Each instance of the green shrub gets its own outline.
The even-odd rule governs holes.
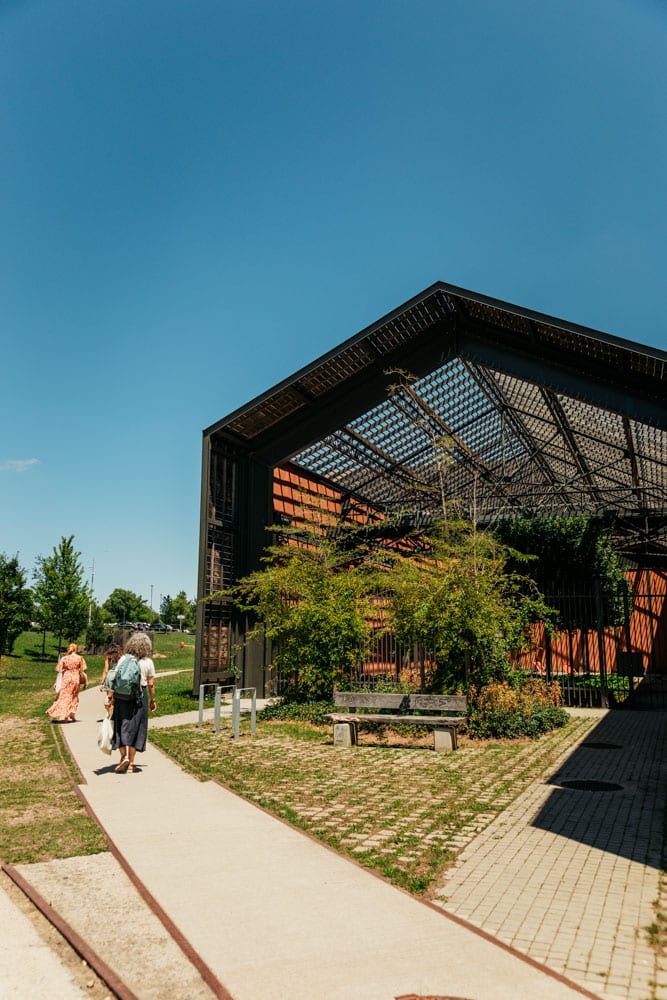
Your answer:
[[[515,674],[510,681],[491,681],[478,691],[473,686],[469,694],[470,707],[468,721],[468,731],[472,738],[510,738],[528,737],[536,739],[544,733],[564,725],[568,720],[569,716],[562,706],[562,691],[557,683],[548,683],[542,679]]]
[[[326,701],[299,702],[291,701],[284,701],[267,706],[258,713],[258,718],[264,721],[295,721],[308,722],[314,725],[327,725],[329,721],[326,717],[328,713],[335,711],[333,703]]]

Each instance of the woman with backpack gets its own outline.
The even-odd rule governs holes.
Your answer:
[[[124,655],[119,659],[112,683],[114,707],[113,711],[114,733],[112,747],[120,751],[120,760],[115,769],[116,773],[135,772],[135,753],[145,751],[147,737],[149,704],[151,710],[155,710],[155,667],[151,658],[152,650],[151,638],[145,633],[139,632],[132,635],[126,643]]]

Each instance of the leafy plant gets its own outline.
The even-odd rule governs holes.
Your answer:
[[[539,678],[528,677],[516,672],[501,681],[492,680],[478,691],[473,686],[469,693],[470,709],[468,719],[468,732],[472,738],[506,738],[529,737],[534,739],[547,732],[565,725],[570,717],[562,706],[562,693],[559,685]]]
[[[180,591],[175,598],[171,598],[169,594],[163,597],[160,608],[161,620],[177,629],[181,625],[185,628],[190,629],[194,628],[196,615],[196,602],[188,600],[187,596],[185,591]],[[178,615],[182,615],[183,619],[179,622]]]
[[[327,715],[335,710],[334,706],[332,701],[318,701],[298,702],[284,701],[265,706],[258,714],[259,718],[263,721],[294,721],[307,722],[313,725],[321,726],[329,724],[330,720],[327,719]]]
[[[19,565],[18,556],[9,557],[0,552],[0,655],[12,652],[14,644],[21,632],[28,628],[33,614],[33,601],[31,592],[26,585],[26,573]]]
[[[590,590],[596,580],[599,585],[603,618],[606,625],[623,624],[626,601],[631,608],[631,592],[625,577],[622,561],[615,549],[610,529],[597,518],[589,514],[547,515],[536,517],[507,519],[495,527],[494,532],[501,541],[535,557],[530,567],[530,574],[539,586],[548,593],[560,591],[579,591],[588,584]],[[561,625],[578,627],[597,625],[599,610],[592,601],[590,605],[594,620],[586,621],[581,619],[585,602],[577,605],[578,620],[572,623],[561,616]]]
[[[273,666],[292,676],[292,683],[287,695],[291,700],[330,700],[335,685],[343,680],[352,667],[361,664],[370,633],[372,610],[369,594],[372,578],[362,560],[312,525],[301,529],[275,528],[278,543],[269,546],[263,558],[264,568],[247,576],[229,591],[237,607],[256,616],[257,624],[249,633],[247,638],[265,637],[272,642]]]
[[[513,652],[529,641],[529,624],[537,619],[549,621],[551,613],[535,584],[528,577],[508,570],[510,556],[517,562],[526,558],[501,543],[490,532],[480,532],[472,522],[442,518],[421,541],[421,552],[408,555],[396,554],[384,573],[388,626],[402,644],[409,646],[418,643],[435,654],[439,667],[433,686],[448,691],[472,682],[480,685],[493,676],[502,677],[509,669]]]

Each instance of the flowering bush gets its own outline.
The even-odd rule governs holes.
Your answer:
[[[548,683],[542,678],[524,677],[515,673],[510,680],[491,681],[479,690],[472,687],[469,693],[470,707],[468,721],[468,731],[472,738],[506,738],[529,737],[535,739],[544,733],[564,725],[569,717],[563,706],[562,692],[558,683]]]

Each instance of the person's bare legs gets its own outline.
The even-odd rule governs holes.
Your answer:
[[[118,764],[114,770],[118,773],[124,773],[128,768],[127,747],[119,747],[121,756]]]
[[[129,763],[128,770],[134,773],[135,767],[134,763],[135,761],[136,751],[135,747],[132,746],[128,748],[129,759]]]

